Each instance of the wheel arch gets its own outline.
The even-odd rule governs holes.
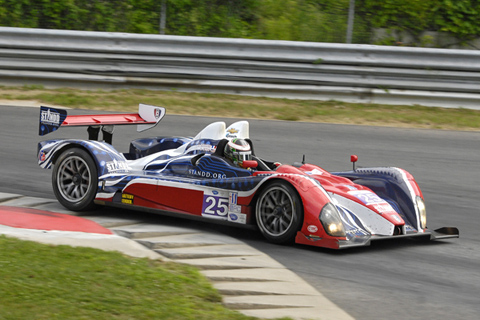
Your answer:
[[[299,199],[303,210],[304,207],[303,198],[299,192],[298,191],[296,186],[288,179],[283,178],[279,177],[275,177],[268,180],[261,185],[256,192],[254,196],[250,202],[249,206],[253,208],[253,212],[255,213],[256,202],[257,204],[258,199],[265,189],[266,189],[271,185],[276,182],[284,182],[290,185],[295,191]],[[253,222],[256,223],[256,221],[255,214],[253,214]]]
[[[99,177],[110,172],[108,165],[109,162],[122,163],[126,163],[125,157],[110,145],[104,142],[77,140],[79,141],[72,140],[74,141],[63,141],[54,152],[55,152],[52,157],[52,164],[55,165],[61,155],[66,151],[73,148],[78,148],[87,152],[91,157],[95,163],[98,174]],[[126,166],[113,166],[112,170],[118,172],[126,172]]]
[[[95,163],[97,167],[97,170],[99,170],[99,165],[92,153],[89,149],[82,145],[76,142],[71,142],[67,144],[56,150],[56,151],[52,158],[52,164],[55,165],[59,157],[66,151],[70,149],[77,148],[82,149],[88,153],[89,153],[91,157],[95,160]]]

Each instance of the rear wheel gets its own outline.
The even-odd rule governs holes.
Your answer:
[[[90,209],[94,207],[94,199],[96,194],[98,181],[97,170],[96,165],[90,154],[84,150],[79,148],[72,148],[63,152],[56,161],[53,171],[52,178],[53,189],[56,197],[60,203],[68,209],[74,211],[82,211]]]
[[[301,200],[296,191],[292,186],[285,182],[281,181],[276,181],[267,186],[261,193],[256,203],[256,209],[255,211],[257,224],[261,232],[270,242],[281,244],[293,242],[297,233],[300,229],[303,222],[303,209]]]

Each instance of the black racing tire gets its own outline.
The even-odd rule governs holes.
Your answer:
[[[59,202],[68,209],[74,211],[84,211],[89,210],[95,207],[94,200],[97,192],[98,180],[97,167],[91,155],[83,149],[79,148],[71,148],[64,151],[57,159],[54,166],[52,176],[52,181],[54,193]]]
[[[303,206],[300,198],[296,190],[289,184],[283,181],[276,181],[271,183],[263,189],[256,200],[255,211],[256,222],[263,236],[270,242],[278,244],[287,244],[293,242],[303,223]]]

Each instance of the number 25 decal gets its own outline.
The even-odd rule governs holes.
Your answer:
[[[214,215],[219,216],[226,216],[228,213],[228,199],[226,198],[222,198],[211,196],[209,196],[205,198],[205,204],[206,206],[203,212],[206,214]]]

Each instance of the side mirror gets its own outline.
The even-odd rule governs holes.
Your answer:
[[[254,160],[245,160],[244,162],[243,160],[242,167],[246,169],[249,168],[257,168],[258,164],[258,162]]]
[[[351,161],[353,164],[353,171],[357,170],[356,169],[356,165],[355,165],[358,160],[358,156],[356,155],[351,155]]]

